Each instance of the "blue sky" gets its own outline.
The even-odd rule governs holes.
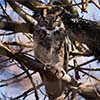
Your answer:
[[[0,3],[3,3],[4,0],[0,0]]]
[[[89,4],[88,13],[84,13],[84,18],[93,20],[100,21],[100,9],[98,9],[95,5],[91,4]]]

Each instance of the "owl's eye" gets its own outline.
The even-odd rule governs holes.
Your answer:
[[[41,39],[44,39],[45,38],[47,34],[45,30],[42,29],[39,31]]]

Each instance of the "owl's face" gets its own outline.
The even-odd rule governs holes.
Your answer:
[[[57,16],[56,16],[53,14],[48,14],[45,18],[44,20],[46,24],[46,28],[50,30],[54,29],[55,27],[53,25],[56,21],[57,20]]]
[[[61,17],[63,12],[63,8],[61,7],[56,7],[52,9],[47,9],[46,12],[46,16],[45,17],[41,16],[38,16],[36,20],[37,20],[40,26],[44,26],[46,29],[51,30],[55,28],[57,25],[58,27],[58,22],[59,24],[61,20],[62,19],[58,17]],[[53,24],[56,23],[56,25]],[[45,10],[44,9],[44,11],[45,11]],[[59,20],[58,21],[58,19],[59,19]]]
[[[35,50],[35,56],[38,56],[36,57],[42,60],[42,61],[46,63],[50,63],[54,64],[58,62],[60,58],[59,59],[59,55],[63,55],[64,54],[60,54],[64,52],[59,52],[62,51],[61,49],[64,38],[65,31],[63,21],[62,22],[61,17],[56,15],[55,13],[51,12],[46,14],[48,15],[45,17],[40,16],[40,19],[38,19],[38,24],[35,28],[33,35],[33,39],[34,39],[37,45],[36,49]],[[61,58],[63,58],[62,56]]]
[[[33,37],[37,42],[39,44],[45,48],[48,49],[50,49],[53,44],[52,45],[53,41],[62,41],[64,39],[63,35],[64,37],[65,30],[63,22],[61,18],[61,17],[56,15],[55,12],[57,12],[57,9],[54,9],[50,11],[49,10],[46,17],[40,16],[40,19],[38,16],[38,26],[36,26],[35,30],[37,31],[33,32]],[[59,37],[60,34],[60,39]]]

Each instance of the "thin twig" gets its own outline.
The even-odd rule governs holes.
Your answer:
[[[90,63],[96,61],[98,59],[94,58],[90,60],[85,62],[86,63],[83,63],[77,66],[79,66],[80,67]]]
[[[24,47],[33,48],[33,45],[27,44],[20,42],[4,42],[3,44],[8,45],[12,45],[19,46],[23,47],[22,46]]]
[[[84,71],[79,69],[79,71],[85,74],[86,75],[91,77],[96,80],[100,82],[100,79],[99,79],[96,77]]]
[[[7,82],[12,80],[17,79],[24,75],[26,73],[24,72],[23,72],[19,74],[14,76],[15,77],[10,78],[6,80],[0,80],[0,84],[2,82]]]
[[[100,71],[100,68],[80,68],[80,70],[92,71]]]
[[[100,8],[100,4],[95,1],[97,0],[90,0],[99,10]]]
[[[32,89],[29,89],[19,96],[16,97],[11,100],[17,100],[27,94],[27,95],[34,90],[34,88],[30,88]],[[36,87],[39,88],[45,84],[43,84],[41,82],[41,84]]]
[[[48,8],[61,7],[67,7],[78,6],[84,4],[86,4],[86,2],[81,3],[83,2],[81,2],[79,3],[67,5],[46,5],[36,6],[36,8],[42,8],[40,9]]]
[[[37,93],[37,88],[29,72],[25,67],[24,64],[23,64],[20,62],[22,68],[26,73],[29,78],[32,85],[34,89],[35,93],[36,100],[39,100],[38,91]]]
[[[9,81],[5,83],[0,85],[0,87],[8,86],[15,83],[23,80],[29,76],[26,76],[28,75],[24,76],[19,79],[13,80],[14,81]],[[32,75],[36,72],[34,72],[29,75]]]
[[[11,21],[12,20],[6,12],[1,3],[0,2],[0,6],[3,11],[4,14],[6,15],[8,20]]]

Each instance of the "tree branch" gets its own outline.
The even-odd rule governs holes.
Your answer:
[[[7,1],[9,4],[14,10],[15,12],[16,10],[16,13],[20,15],[25,21],[33,25],[36,25],[38,23],[33,17],[28,14],[17,5],[19,4],[15,4],[17,3],[13,1],[15,0],[7,0]]]
[[[33,11],[36,12],[38,12],[40,9],[35,6],[40,6],[44,4],[42,3],[37,0],[20,0],[22,1],[18,0],[14,0],[17,2],[20,4],[21,4],[27,7]]]
[[[8,22],[0,22],[0,29],[5,30],[17,32],[24,32],[29,33],[30,31],[30,25],[25,23],[21,23],[10,21]]]
[[[93,79],[90,80],[84,83],[79,86],[79,94],[87,100],[100,100],[100,82],[96,82],[94,81],[93,83]]]

